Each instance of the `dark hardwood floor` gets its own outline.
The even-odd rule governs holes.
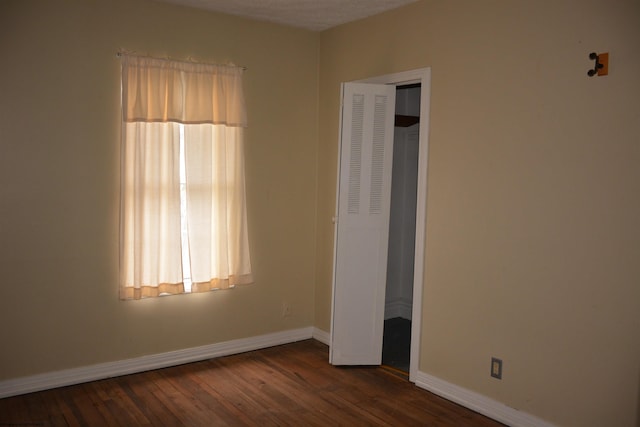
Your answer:
[[[366,425],[409,426],[501,426],[501,424],[423,390],[385,368],[365,367],[338,368],[328,364],[328,347],[316,341],[309,340],[296,343],[174,367],[8,398],[0,399],[0,426],[262,426],[362,426]]]

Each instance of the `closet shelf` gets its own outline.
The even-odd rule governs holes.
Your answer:
[[[413,125],[417,123],[419,123],[419,116],[397,115],[395,115],[395,126],[398,127],[408,127]]]

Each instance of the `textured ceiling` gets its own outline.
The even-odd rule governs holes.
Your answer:
[[[267,21],[317,31],[321,31],[344,23],[353,21],[370,16],[411,3],[418,0],[157,0],[181,5],[230,14],[263,21]]]

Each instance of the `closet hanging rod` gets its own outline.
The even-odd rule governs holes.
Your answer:
[[[156,57],[148,55],[140,55],[133,53],[124,51],[120,51],[116,53],[116,57],[120,58],[125,55],[134,56],[145,58],[165,60],[180,62],[187,63],[191,63],[208,65],[221,66],[229,66],[241,68],[245,72],[248,68],[245,66],[237,66],[233,64],[224,64],[204,62],[192,59],[183,60],[179,59],[175,59],[168,57]]]

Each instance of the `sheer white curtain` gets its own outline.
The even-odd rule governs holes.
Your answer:
[[[239,67],[191,63],[124,55],[122,59],[123,113],[123,142],[121,208],[120,293],[121,299],[134,299],[185,292],[183,265],[190,259],[191,291],[198,292],[252,283],[246,216],[242,133],[246,122],[241,77],[242,71]],[[186,173],[186,205],[180,203],[180,144],[184,144],[184,166]],[[182,259],[183,247],[187,247],[188,259]],[[181,233],[182,228],[189,231],[185,234]],[[181,142],[181,125],[184,130]]]
[[[121,252],[121,297],[129,299],[156,296],[162,293],[180,293],[184,291],[182,275],[180,217],[179,152],[179,128],[172,123],[154,123],[134,122],[125,124],[125,138],[123,146],[122,185],[121,197],[122,221]]]
[[[244,189],[244,177],[242,145],[242,128],[213,125],[192,125],[185,127],[185,153],[186,163],[188,231],[191,260],[191,274],[194,292],[204,291],[216,288],[226,288],[238,284],[244,284],[251,281],[249,256]],[[222,140],[227,144],[215,143]]]

